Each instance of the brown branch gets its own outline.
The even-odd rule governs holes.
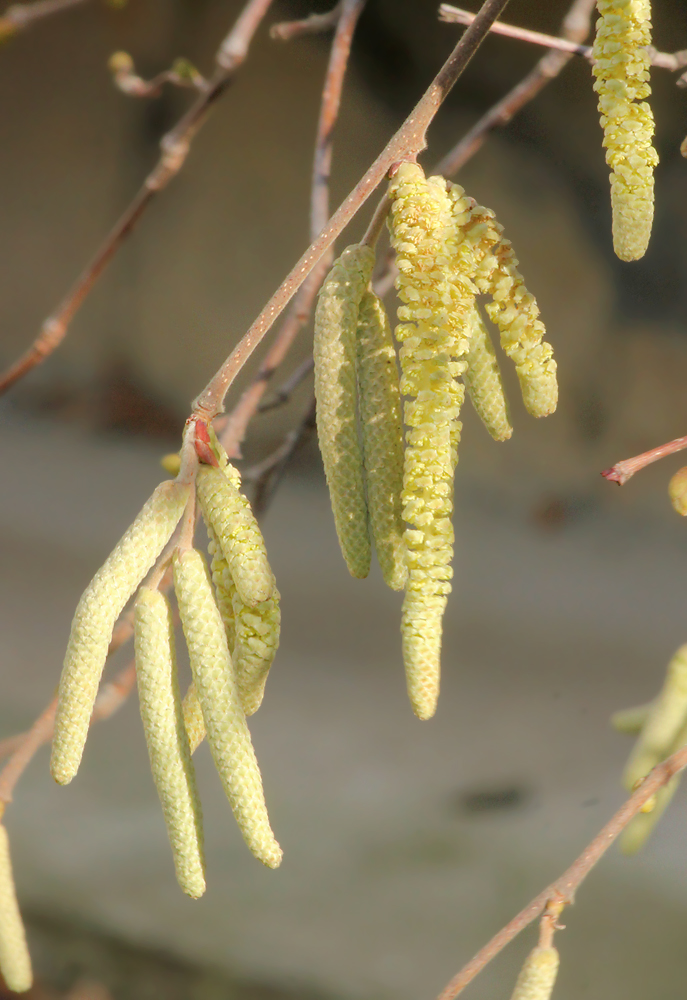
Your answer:
[[[316,426],[316,413],[315,400],[313,396],[299,425],[288,433],[278,449],[247,473],[255,482],[252,506],[256,517],[260,518],[265,515],[288,464],[292,456],[314,431]]]
[[[4,41],[18,32],[26,29],[36,21],[81,4],[86,0],[36,0],[32,3],[10,5],[0,19],[0,41]]]
[[[341,10],[344,5],[343,0],[339,0],[335,7],[329,12],[322,14],[312,14],[304,19],[278,23],[273,25],[270,30],[270,37],[277,40],[286,41],[308,34],[323,33],[335,27],[341,14]]]
[[[414,160],[426,144],[426,132],[439,108],[488,32],[490,26],[509,0],[485,0],[480,11],[414,109],[360,181],[335,213],[326,227],[306,251],[271,298],[233,351],[194,402],[193,413],[201,419],[209,420],[222,411],[225,396],[236,375],[313,269],[383,179],[394,164],[406,160]]]
[[[216,54],[216,70],[208,85],[172,130],[163,137],[160,143],[161,155],[157,164],[145,180],[141,188],[54,313],[46,319],[33,345],[0,376],[0,393],[4,392],[52,353],[62,341],[75,314],[105,268],[152,200],[180,170],[188,154],[192,140],[205,120],[210,109],[228,86],[237,70],[245,59],[250,43],[272,0],[249,0],[235,24]]]
[[[112,73],[115,86],[126,95],[141,98],[160,97],[165,84],[206,92],[210,86],[209,82],[184,58],[177,59],[171,69],[160,72],[150,80],[146,80],[135,72],[134,61],[128,53],[119,51],[114,53],[108,61],[108,67]]]
[[[650,464],[670,455],[687,448],[687,437],[681,437],[636,456],[619,462],[609,469],[602,471],[601,475],[608,480],[623,485],[635,474]]]
[[[660,788],[667,784],[669,780],[687,766],[687,746],[677,752],[653,769],[638,788],[602,829],[577,859],[563,874],[540,893],[480,950],[448,984],[436,1000],[453,1000],[504,947],[546,910],[550,903],[556,906],[573,904],[577,890],[586,877],[631,820]]]
[[[271,398],[261,402],[258,408],[258,412],[263,413],[280,407],[286,403],[290,398],[293,392],[314,368],[314,361],[312,355],[308,355],[293,372],[282,384],[276,391]]]

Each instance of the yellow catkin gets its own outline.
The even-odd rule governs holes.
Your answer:
[[[362,456],[358,435],[356,416],[356,333],[360,302],[368,284],[374,263],[374,251],[368,246],[354,245],[345,249],[334,265],[321,288],[315,314],[313,346],[317,431],[339,543],[349,571],[354,577],[363,578],[369,573],[371,554],[365,493]]]
[[[201,465],[196,479],[197,493],[203,514],[209,526],[213,529],[230,569],[233,580],[244,603],[253,607],[272,596],[274,586],[274,578],[268,561],[263,538],[248,501],[240,492],[240,477],[238,471],[230,465],[223,469],[207,465]]]
[[[687,467],[683,467],[674,474],[669,482],[668,491],[671,503],[676,512],[683,516],[687,516]]]
[[[205,872],[203,842],[202,814],[179,692],[174,647],[174,630],[169,603],[159,591],[141,587],[136,603],[134,639],[140,710],[154,781],[159,795],[173,856],[177,879],[182,890],[193,898],[199,898],[205,892]]]
[[[513,429],[510,422],[507,403],[500,371],[494,348],[489,333],[476,306],[470,316],[470,341],[467,357],[467,367],[463,377],[470,398],[476,411],[490,435],[497,441],[505,441],[511,437]]]
[[[525,961],[520,972],[512,995],[511,1000],[549,1000],[553,990],[560,962],[558,950],[553,947],[541,947],[537,946],[531,951]]]
[[[195,684],[191,681],[183,700],[182,707],[183,719],[191,754],[192,755],[205,738],[206,734],[202,711]]]
[[[195,686],[201,706],[208,741],[214,761],[241,832],[252,853],[267,866],[274,868],[281,864],[282,852],[272,833],[265,804],[262,781],[238,691],[238,687],[224,628],[215,600],[208,570],[202,555],[196,550],[175,553],[173,561],[175,589]]]
[[[473,260],[463,261],[457,253],[457,230],[452,218],[452,207],[443,178],[426,179],[418,164],[402,163],[389,184],[391,207],[389,226],[399,272],[396,285],[401,302],[396,337],[400,343],[401,393],[408,397],[403,411],[407,428],[402,501],[409,572],[401,625],[408,692],[413,710],[423,720],[435,713],[439,687],[442,617],[450,588],[453,529],[451,524],[453,475],[460,432],[459,414],[465,388],[455,380],[464,373],[468,342],[465,333],[465,319],[474,302],[474,286],[460,272],[473,270]]]
[[[633,736],[640,733],[647,721],[653,703],[647,704],[621,710],[613,713],[610,719],[610,723],[613,729],[620,733]]]
[[[645,46],[651,45],[651,12],[649,0],[597,0],[599,18],[592,52],[595,81],[594,88],[598,94],[607,164],[611,167],[611,191],[614,249],[620,259],[629,261],[641,258],[645,252],[650,238],[654,208],[654,184],[653,171],[659,159],[652,144],[654,125],[652,112],[645,99],[652,92],[649,84],[650,56]]]
[[[73,620],[60,683],[50,772],[58,783],[67,785],[77,773],[89,727],[90,718],[115,622],[126,604],[169,540],[182,514],[189,495],[190,486],[167,481],[159,486],[82,595]]]
[[[357,334],[357,365],[363,454],[371,530],[379,562],[385,582],[395,591],[404,588],[407,577],[401,508],[401,493],[403,485],[403,435],[399,379],[390,325],[382,301],[370,290],[366,290],[360,304]]]
[[[646,722],[626,766],[623,776],[623,786],[630,791],[638,780],[646,776],[653,767],[668,756],[674,743],[687,717],[687,645],[683,645],[676,652],[669,663],[663,688],[652,705]]]
[[[12,871],[8,836],[5,826],[0,824],[0,971],[9,989],[13,992],[24,992],[30,989],[33,981],[31,963],[23,924],[17,900]]]

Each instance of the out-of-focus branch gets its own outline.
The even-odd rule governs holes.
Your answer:
[[[108,67],[112,73],[114,82],[118,89],[129,96],[144,98],[157,97],[161,95],[164,85],[169,84],[184,88],[191,88],[203,93],[209,89],[210,83],[195,68],[189,61],[183,58],[176,59],[171,69],[160,72],[149,81],[136,74],[133,59],[128,53],[119,51],[114,53],[108,61]]]
[[[314,362],[312,354],[303,360],[294,371],[279,387],[274,393],[272,397],[261,402],[258,408],[258,412],[263,413],[278,408],[288,402],[293,392],[314,368]]]
[[[540,893],[475,955],[471,961],[451,980],[436,1000],[452,1000],[523,930],[548,909],[553,914],[557,907],[573,904],[577,890],[586,877],[634,816],[638,814],[656,792],[687,766],[687,746],[682,749],[654,768],[631,796],[602,829],[576,860],[563,874]]]
[[[274,40],[289,41],[301,35],[322,33],[334,28],[338,22],[344,2],[340,0],[332,10],[323,14],[312,14],[304,19],[278,23],[273,25],[270,30],[270,35]]]
[[[313,396],[298,426],[289,432],[280,446],[262,462],[246,471],[246,478],[255,482],[252,506],[257,518],[264,516],[272,500],[285,471],[288,463],[296,451],[310,436],[316,429],[316,411],[315,400]]]
[[[210,109],[228,86],[237,70],[245,59],[251,41],[273,0],[249,0],[231,31],[222,43],[216,55],[216,70],[208,85],[172,130],[165,135],[160,142],[161,154],[159,161],[144,182],[141,188],[53,314],[45,320],[37,338],[31,347],[0,376],[0,394],[6,390],[50,355],[64,339],[71,321],[97,280],[152,200],[180,170],[188,154],[192,140],[205,120]]]
[[[14,4],[8,7],[0,19],[0,41],[4,41],[20,31],[24,30],[38,20],[86,2],[86,0],[35,0],[35,2],[22,4]]]
[[[603,471],[601,475],[608,480],[623,485],[635,474],[650,464],[670,455],[687,448],[687,437],[681,437],[636,456],[619,462],[609,469]]]

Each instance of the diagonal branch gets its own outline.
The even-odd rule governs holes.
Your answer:
[[[21,31],[29,27],[36,21],[79,5],[86,0],[37,0],[31,3],[14,4],[7,8],[5,12],[0,18],[0,41],[4,41]]]
[[[622,460],[609,469],[603,471],[601,475],[608,480],[623,485],[635,474],[650,464],[670,455],[687,448],[687,437],[681,437],[626,460]]]

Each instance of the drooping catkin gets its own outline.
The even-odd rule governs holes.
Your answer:
[[[176,552],[173,560],[175,589],[195,686],[202,711],[209,745],[219,774],[241,832],[252,853],[267,866],[274,868],[280,864],[282,852],[272,833],[265,804],[262,781],[238,691],[238,687],[224,628],[215,600],[207,566],[199,551]]]
[[[669,482],[668,491],[671,503],[676,512],[683,516],[687,516],[687,466],[677,471],[671,478]]]
[[[645,725],[652,707],[653,703],[638,706],[627,709],[620,710],[612,714],[610,719],[610,723],[613,729],[620,733],[633,736],[639,734]]]
[[[654,796],[653,808],[648,812],[641,812],[634,816],[620,836],[619,841],[620,850],[627,855],[631,855],[637,852],[643,847],[674,796],[680,784],[681,775],[677,774],[672,777],[665,786],[659,789]]]
[[[365,290],[360,304],[357,331],[357,368],[364,465],[371,530],[379,563],[385,581],[392,590],[402,590],[407,578],[401,504],[401,493],[403,486],[403,433],[398,372],[390,325],[382,301],[370,290]]]
[[[57,783],[66,784],[72,780],[78,769],[88,731],[91,714],[115,622],[126,604],[169,540],[182,514],[190,492],[190,485],[165,481],[157,488],[140,513],[86,589],[76,609],[59,686],[58,704],[52,750],[51,772]]]
[[[23,924],[17,900],[12,870],[8,835],[5,826],[0,823],[0,971],[9,989],[14,992],[24,992],[30,989],[33,981],[31,963]]]
[[[182,701],[182,710],[184,726],[186,730],[190,752],[192,755],[204,739],[206,734],[202,711],[195,685],[192,680]]]
[[[529,953],[521,969],[512,995],[511,1000],[549,1000],[554,986],[560,962],[559,954],[555,946],[543,947],[537,946]]]
[[[356,333],[360,302],[368,284],[374,263],[374,251],[368,246],[354,245],[345,249],[334,265],[321,288],[315,313],[313,349],[317,431],[336,529],[342,553],[352,576],[363,579],[369,573],[371,554],[364,483],[363,464],[356,419]]]
[[[599,17],[592,52],[593,60],[594,88],[598,94],[607,164],[613,169],[610,175],[614,249],[619,258],[626,261],[636,260],[644,255],[650,238],[654,208],[654,184],[653,171],[659,159],[652,143],[654,124],[651,109],[644,99],[651,94],[649,81],[650,55],[645,46],[651,45],[651,12],[649,0],[597,0]]]
[[[214,532],[230,570],[232,578],[244,603],[253,607],[271,597],[274,587],[274,579],[268,560],[263,538],[248,501],[240,492],[240,477],[238,471],[230,465],[224,469],[202,464],[198,471],[196,482],[197,494],[204,518]]]
[[[623,776],[623,786],[630,791],[638,780],[646,776],[653,767],[668,756],[675,741],[687,718],[687,645],[683,645],[676,652],[669,663],[663,688],[653,703],[646,722],[626,766]]]
[[[489,333],[477,307],[474,307],[470,317],[470,338],[467,356],[467,366],[463,379],[474,408],[491,436],[495,441],[505,441],[511,437],[513,429],[510,421],[505,393],[496,354]]]
[[[150,759],[151,769],[162,807],[173,856],[177,879],[182,890],[193,898],[199,898],[205,891],[202,815],[178,685],[174,646],[174,632],[169,602],[159,591],[141,587],[136,603],[134,636],[140,711]]]

